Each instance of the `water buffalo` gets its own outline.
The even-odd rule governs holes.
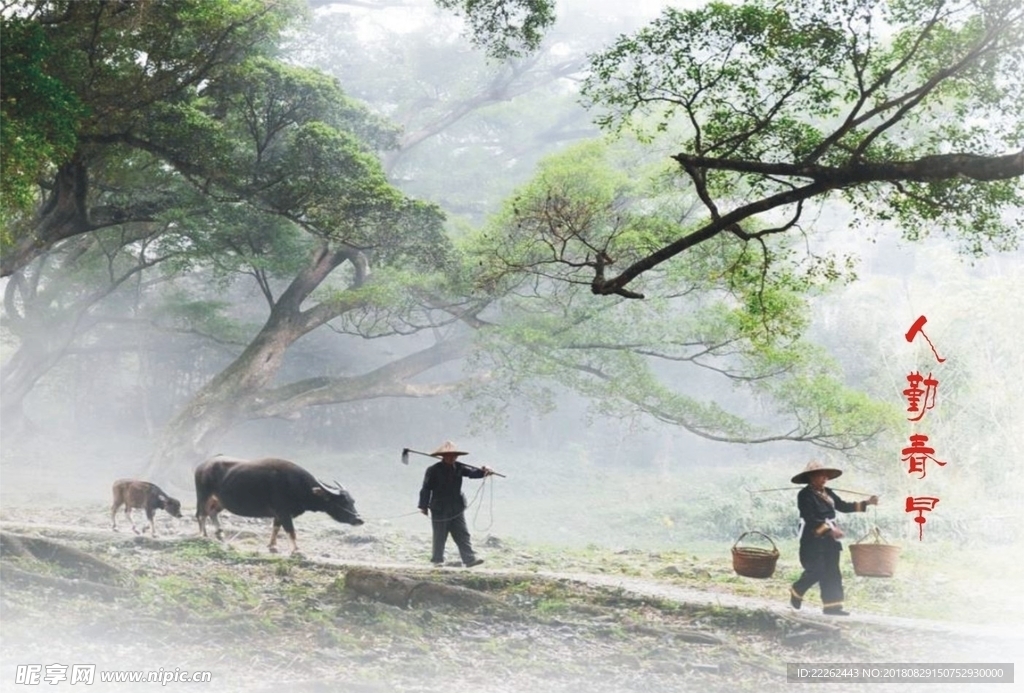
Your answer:
[[[291,540],[293,554],[298,551],[293,519],[307,511],[326,512],[337,521],[354,525],[364,524],[357,512],[351,495],[338,484],[329,485],[319,481],[305,469],[287,460],[271,458],[250,461],[218,456],[201,463],[195,470],[195,482],[197,497],[196,515],[202,535],[207,536],[205,519],[209,517],[216,528],[216,538],[223,539],[217,514],[223,509],[240,516],[253,517],[272,517],[274,521],[269,546],[270,552],[276,552],[276,540],[282,526]]]
[[[111,511],[112,529],[116,531],[116,514],[119,508],[124,504],[124,512],[136,534],[140,533],[135,524],[131,513],[133,509],[140,508],[144,509],[151,528],[151,534],[155,538],[155,526],[154,517],[156,509],[162,509],[177,518],[181,518],[180,502],[166,494],[157,485],[144,481],[129,479],[122,479],[115,482],[112,488],[113,496],[113,503]]]

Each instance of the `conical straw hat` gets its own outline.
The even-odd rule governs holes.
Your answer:
[[[454,444],[450,441],[445,441],[438,449],[431,453],[431,456],[440,457],[444,455],[454,455],[456,456],[469,454],[466,452],[457,450]]]
[[[828,473],[828,479],[834,479],[840,476],[843,472],[841,470],[826,467],[817,461],[810,461],[803,471],[792,478],[791,482],[795,484],[806,484],[810,482],[810,475],[815,472],[823,471]]]

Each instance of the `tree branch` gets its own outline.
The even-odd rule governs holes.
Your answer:
[[[410,379],[439,365],[461,358],[468,352],[470,341],[469,336],[444,341],[361,375],[341,378],[320,377],[303,380],[278,388],[265,390],[259,393],[248,408],[248,417],[253,418],[284,417],[291,416],[306,407],[385,397],[428,397],[451,392],[466,383],[486,378],[486,374],[454,382],[429,384],[408,382]]]

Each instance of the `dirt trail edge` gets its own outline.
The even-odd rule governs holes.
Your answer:
[[[888,616],[859,611],[841,619],[824,616],[811,607],[796,612],[781,598],[777,602],[719,591],[672,584],[655,578],[591,573],[547,571],[539,570],[523,571],[511,569],[478,567],[473,572],[498,577],[527,580],[534,578],[568,581],[608,589],[616,589],[638,597],[673,601],[682,604],[714,606],[737,609],[766,611],[780,615],[797,615],[801,618],[832,624],[869,624],[895,630],[973,637],[993,638],[1017,644],[1024,653],[1024,630],[1015,627],[985,624],[973,624]],[[359,567],[427,574],[464,570],[460,568],[430,568],[418,563],[303,556],[302,560],[336,568]],[[60,533],[69,537],[86,535],[111,539],[129,539],[129,535],[95,527],[42,523],[0,521],[0,529],[20,533],[35,531]],[[177,537],[162,540],[174,541]]]

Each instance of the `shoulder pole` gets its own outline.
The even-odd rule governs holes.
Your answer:
[[[437,459],[434,455],[419,451],[407,448],[403,448],[401,456],[401,460],[403,464],[408,465],[409,463],[408,459],[410,454],[416,454]],[[480,468],[463,462],[458,462],[471,469],[480,470]],[[493,475],[504,478],[508,478],[504,474],[491,470]]]

